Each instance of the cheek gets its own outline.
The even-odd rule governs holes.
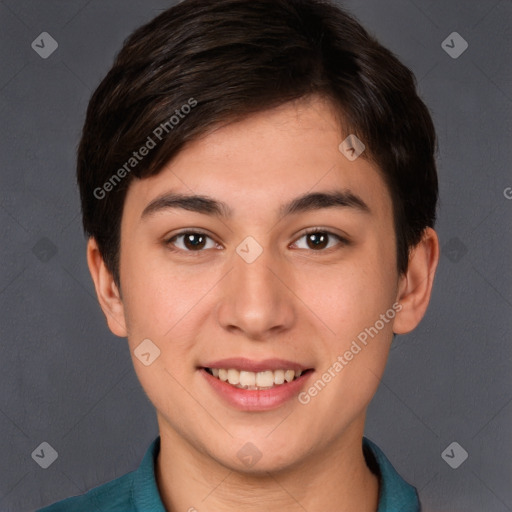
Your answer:
[[[134,251],[124,259],[124,267],[127,278],[123,284],[123,297],[125,309],[125,315],[130,334],[130,342],[135,345],[145,338],[149,338],[163,350],[172,343],[172,356],[177,357],[191,345],[195,337],[194,331],[202,324],[205,308],[215,306],[208,303],[209,292],[218,280],[218,276],[213,272],[199,272],[197,268],[173,265],[163,256],[158,255],[152,259],[142,257]]]
[[[322,323],[329,328],[329,338],[333,335],[342,342],[357,335],[361,330],[374,324],[393,304],[396,284],[395,274],[391,265],[384,265],[382,260],[372,255],[371,251],[360,251],[357,257],[351,258],[339,265],[325,266],[317,265],[313,274],[304,271],[303,277],[295,281],[299,285],[297,294]]]
[[[322,362],[318,377],[323,382],[334,382],[327,384],[326,394],[322,390],[322,398],[318,400],[317,407],[326,409],[323,413],[336,416],[335,423],[357,415],[369,404],[377,389],[385,367],[392,338],[393,319],[396,313],[393,308],[392,281],[383,274],[364,270],[363,265],[355,265],[352,270],[324,280],[325,294],[320,294],[318,288],[312,287],[308,292],[316,295],[316,307],[321,321],[317,325],[326,324],[329,329],[323,337]],[[343,415],[333,411],[333,404],[339,404],[344,410]],[[385,315],[385,320],[381,320],[381,315]]]

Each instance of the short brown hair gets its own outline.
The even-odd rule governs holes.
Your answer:
[[[185,0],[162,13],[136,31],[126,40],[111,69],[95,91],[89,104],[78,153],[77,172],[85,234],[95,238],[108,269],[119,286],[120,225],[126,192],[133,179],[154,176],[188,143],[216,126],[317,93],[330,100],[339,113],[345,136],[352,133],[364,142],[366,149],[361,156],[376,163],[389,189],[393,202],[394,223],[397,239],[397,269],[400,274],[407,270],[409,252],[420,240],[425,228],[435,224],[438,187],[435,159],[436,135],[429,111],[417,94],[415,76],[392,53],[377,42],[346,10],[327,1],[312,0]],[[137,150],[144,147],[148,149],[142,159]]]

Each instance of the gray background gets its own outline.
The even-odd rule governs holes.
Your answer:
[[[87,490],[135,469],[158,431],[154,410],[136,379],[125,340],[111,336],[97,302],[86,264],[74,170],[76,148],[88,98],[111,64],[114,55],[129,32],[172,4],[168,1],[149,0],[68,1],[0,0],[0,228],[1,232],[0,309],[0,511],[25,512]],[[503,512],[512,509],[512,438],[511,339],[512,276],[510,263],[512,202],[503,192],[511,186],[511,1],[353,0],[345,3],[371,33],[400,57],[416,74],[421,95],[432,112],[440,141],[439,173],[441,198],[438,229],[443,250],[430,309],[417,331],[396,339],[381,386],[369,410],[366,436],[377,442],[405,478],[417,486],[426,511]],[[60,46],[48,59],[42,59],[30,46],[42,31],[50,33]],[[469,453],[467,461],[453,470],[440,454],[455,440]],[[458,59],[451,58],[440,44],[455,30],[470,44]],[[42,469],[30,455],[44,441],[58,451],[58,459],[47,469]],[[457,447],[451,460],[461,457]]]

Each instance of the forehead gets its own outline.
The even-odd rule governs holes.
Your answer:
[[[362,198],[377,216],[386,216],[390,214],[391,200],[387,188],[377,168],[361,156],[351,162],[339,148],[347,134],[343,134],[330,102],[320,99],[305,101],[285,104],[275,109],[254,114],[240,121],[215,128],[205,135],[189,144],[158,174],[149,178],[134,181],[129,188],[125,204],[130,210],[135,209],[140,216],[149,203],[169,191],[192,195],[207,195],[233,206],[234,215],[250,208],[253,216],[258,211],[274,209],[285,202],[308,192],[344,189]]]

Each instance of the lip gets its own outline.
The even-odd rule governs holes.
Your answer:
[[[290,382],[286,382],[282,384],[266,390],[248,390],[235,387],[228,383],[221,380],[207,372],[205,368],[199,368],[200,373],[215,392],[227,405],[239,410],[249,412],[267,411],[277,409],[290,400],[296,397],[305,386],[310,377],[314,374],[314,370],[310,369],[304,374]],[[238,366],[234,365],[228,367],[232,368]],[[267,365],[264,369],[270,369]],[[224,365],[219,368],[226,368]],[[289,365],[287,368],[292,369]]]
[[[281,369],[285,370],[292,369],[295,371],[304,371],[312,368],[300,364],[289,360],[273,358],[257,361],[239,357],[229,358],[207,363],[201,365],[202,368],[230,369],[231,368],[245,371],[258,372],[269,370],[273,371]]]

